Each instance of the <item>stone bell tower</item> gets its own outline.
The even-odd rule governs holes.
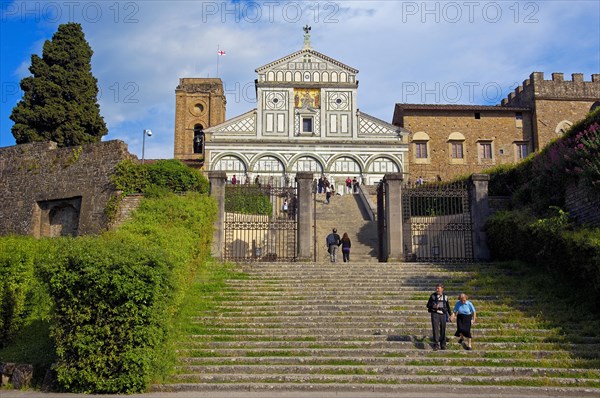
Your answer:
[[[226,103],[222,81],[218,78],[180,78],[179,84],[175,91],[176,95],[175,126],[174,158],[182,160],[203,160],[204,148],[204,129],[219,124],[225,121]]]

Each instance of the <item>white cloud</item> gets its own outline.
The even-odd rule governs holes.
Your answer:
[[[169,158],[173,156],[175,89],[181,77],[215,77],[218,45],[228,53],[219,59],[220,75],[227,91],[227,118],[233,117],[253,108],[255,69],[301,48],[303,43],[303,25],[312,25],[312,48],[360,70],[359,105],[361,110],[390,122],[395,102],[448,102],[448,95],[427,95],[426,90],[457,85],[463,89],[458,103],[481,103],[487,101],[481,90],[487,84],[497,84],[505,95],[534,71],[573,73],[598,73],[600,68],[598,3],[585,1],[519,2],[411,2],[382,1],[303,2],[238,3],[198,1],[142,1],[138,2],[101,3],[103,17],[96,21],[78,18],[94,51],[93,70],[102,91],[101,111],[110,128],[108,139],[123,139],[133,153],[141,154],[142,129],[151,128],[155,133],[146,143],[146,157]],[[420,91],[408,97],[406,84],[418,87]],[[468,84],[478,83],[474,98],[470,98]],[[244,12],[237,21],[233,10]],[[494,14],[499,5],[502,15]],[[500,97],[486,99],[499,102]],[[114,4],[120,6],[117,16]]]

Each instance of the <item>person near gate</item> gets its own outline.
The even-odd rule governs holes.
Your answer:
[[[434,351],[436,351],[441,348],[443,350],[447,349],[446,334],[446,324],[451,310],[449,305],[448,298],[444,293],[444,285],[439,282],[436,286],[435,292],[431,294],[428,300],[427,305],[428,312],[431,314],[431,321],[433,332],[433,336],[432,347]]]
[[[353,190],[353,180],[348,176],[346,180],[345,179],[346,189],[346,194],[351,194]]]
[[[472,344],[471,325],[476,323],[476,311],[473,305],[468,299],[467,295],[465,293],[461,293],[458,298],[458,300],[455,305],[451,317],[452,322],[456,318],[457,329],[455,336],[460,338],[458,342],[461,344],[465,341],[465,346],[467,350],[472,350]]]
[[[332,233],[329,234],[326,239],[326,244],[328,248],[328,254],[329,252],[331,262],[336,262],[337,260],[337,252],[338,248],[341,243],[341,241],[340,237],[337,233],[337,229],[333,227]]]
[[[342,238],[340,242],[341,243],[343,258],[343,262],[349,262],[349,257],[351,245],[351,241],[349,238],[347,233],[344,233]]]

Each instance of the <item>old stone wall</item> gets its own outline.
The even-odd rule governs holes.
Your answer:
[[[430,182],[438,179],[447,180],[457,176],[476,173],[499,164],[514,163],[518,160],[517,143],[526,144],[531,152],[532,129],[530,112],[524,111],[519,112],[521,117],[517,118],[517,112],[504,110],[480,110],[475,107],[471,110],[444,110],[441,105],[439,109],[407,110],[403,117],[404,127],[411,131],[409,139],[410,143],[410,176],[413,181],[420,176]],[[420,132],[424,132],[428,135],[427,147],[428,153],[425,159],[416,158],[415,141],[415,135]],[[452,158],[452,139],[454,133],[458,133],[465,138],[461,141],[453,141],[463,143],[463,158]],[[490,142],[492,146],[492,159],[481,158],[480,147],[481,142]]]
[[[596,194],[590,192],[589,188],[584,186],[581,184],[569,186],[566,191],[565,204],[571,218],[575,220],[579,225],[585,224],[597,227],[600,227],[600,197]]]
[[[129,153],[125,143],[116,140],[66,148],[57,148],[56,143],[50,142],[23,144],[10,147],[0,148],[0,226],[0,235],[17,234],[40,236],[81,235],[100,233],[106,226],[105,207],[115,188],[108,178],[114,171],[117,164],[122,160],[135,157]]]

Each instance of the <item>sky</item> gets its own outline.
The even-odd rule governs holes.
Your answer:
[[[143,129],[151,129],[154,134],[145,141],[145,158],[173,158],[175,90],[181,77],[218,77],[223,80],[227,99],[227,120],[256,107],[254,84],[257,68],[301,49],[305,25],[311,26],[311,41],[313,49],[359,70],[358,106],[361,111],[391,123],[395,103],[496,105],[534,72],[544,72],[547,80],[555,72],[562,72],[569,81],[572,73],[583,73],[587,82],[593,73],[600,73],[600,0],[490,1],[245,1],[153,0],[131,1],[104,0],[88,1],[0,1],[0,147],[15,145],[10,114],[22,95],[18,82],[28,75],[32,53],[41,56],[44,41],[51,39],[60,23],[79,22],[93,51],[92,72],[98,80],[100,111],[110,131],[102,140],[118,139],[127,143],[131,153],[141,157]],[[222,57],[216,53],[219,49],[226,52]]]

